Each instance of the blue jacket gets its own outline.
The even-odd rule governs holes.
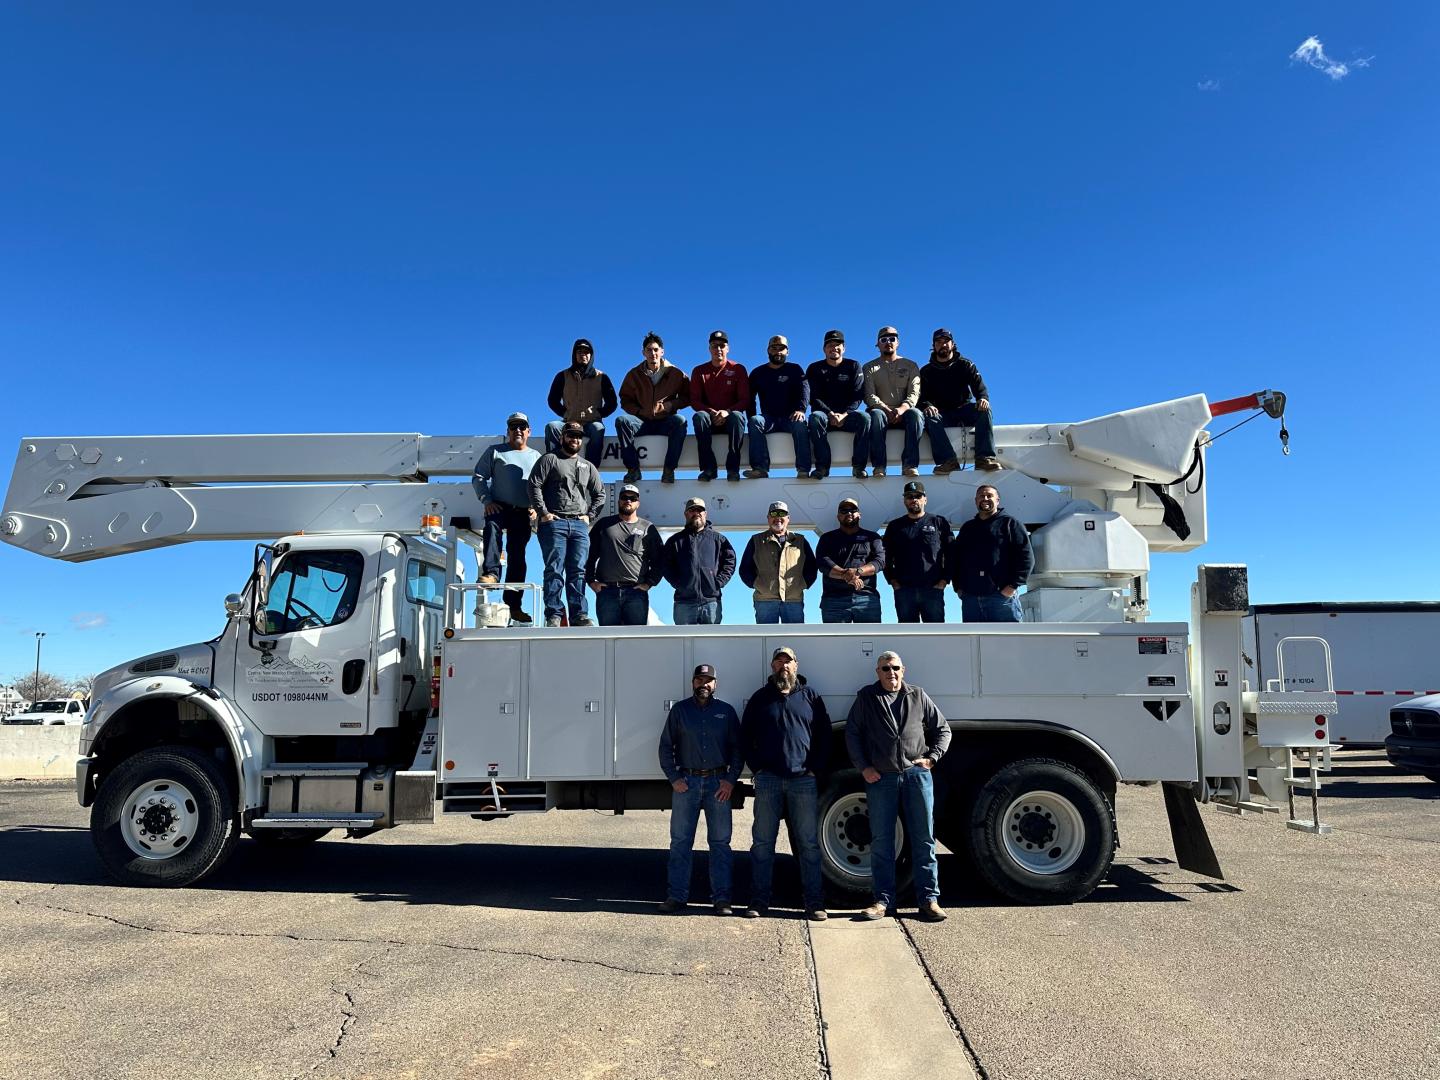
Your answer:
[[[745,759],[754,773],[764,772],[791,779],[809,772],[817,776],[823,773],[828,762],[831,733],[831,721],[824,702],[817,692],[805,685],[801,676],[801,685],[789,695],[781,694],[771,680],[748,701],[741,722],[741,739]]]
[[[676,600],[691,603],[712,601],[720,598],[721,592],[736,570],[736,555],[730,542],[708,522],[703,528],[693,533],[683,529],[670,537],[664,544],[664,577],[673,587]]]
[[[759,414],[774,420],[782,420],[795,411],[807,412],[810,402],[810,393],[804,370],[797,364],[788,362],[776,368],[767,363],[754,368],[749,375],[749,385],[752,397],[750,415]]]
[[[680,778],[684,770],[727,769],[724,778],[733,783],[738,779],[743,766],[740,738],[740,721],[732,705],[713,697],[708,707],[703,707],[691,696],[675,704],[670,711],[660,737],[658,752],[660,765],[668,780],[673,781]]]
[[[522,450],[511,450],[506,442],[487,446],[478,459],[472,479],[474,490],[482,504],[493,501],[513,507],[529,508],[528,480],[542,453],[529,447]]]

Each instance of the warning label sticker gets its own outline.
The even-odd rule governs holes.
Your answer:
[[[1138,643],[1138,652],[1142,655],[1163,655],[1167,653],[1167,639],[1162,636],[1142,636],[1137,639]]]

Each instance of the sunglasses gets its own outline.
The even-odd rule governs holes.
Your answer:
[[[895,672],[897,673],[903,671],[903,667],[899,665],[881,665],[879,668],[880,671],[891,672]]]
[[[850,508],[841,508],[838,510],[838,514],[858,514],[860,511],[856,508]]]
[[[508,425],[508,429],[512,431],[523,430],[529,430],[529,425],[522,423],[512,423]]]
[[[916,493],[906,493],[903,497],[906,501],[922,499],[926,497],[924,494]]]
[[[623,494],[619,496],[619,502],[635,502],[639,500],[639,496],[632,494]]]
[[[887,334],[879,336],[878,341],[883,342],[889,342],[898,341],[898,335],[892,334]]]

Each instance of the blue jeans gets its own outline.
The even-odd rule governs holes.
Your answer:
[[[603,626],[621,626],[644,625],[648,624],[649,608],[647,592],[632,586],[607,585],[595,594],[595,609],[598,623]]]
[[[992,418],[990,410],[981,411],[975,403],[968,403],[958,409],[942,410],[937,418],[924,417],[924,427],[929,436],[935,463],[942,464],[957,457],[945,427],[973,427],[975,432],[974,453],[975,457],[993,457],[995,453]]]
[[[600,466],[604,440],[604,424],[600,420],[581,424],[585,431],[585,444],[584,455],[598,470]],[[544,439],[547,452],[558,453],[564,421],[556,420],[547,423],[544,430]]]
[[[850,432],[854,435],[851,459],[852,468],[864,468],[869,454],[869,415],[857,410],[848,412],[840,428],[830,429],[828,413],[816,412],[811,414],[809,422],[815,468],[829,471],[832,461],[828,433],[833,430]]]
[[[919,468],[919,441],[923,426],[923,418],[920,410],[911,408],[901,416],[897,425],[905,431],[901,462],[903,468]],[[886,435],[890,427],[885,413],[876,409],[870,409],[871,464],[876,468],[884,468],[887,464]]]
[[[543,584],[545,614],[547,618],[562,616],[568,608],[571,622],[587,613],[584,589],[584,570],[589,548],[588,526],[577,519],[557,518],[538,525],[538,535],[545,566]]]
[[[822,596],[820,604],[823,623],[881,623],[881,605],[878,593],[863,591],[852,595]]]
[[[805,622],[803,601],[754,600],[755,624],[800,624]]]
[[[722,776],[699,777],[686,775],[688,790],[682,793],[672,791],[672,797],[667,885],[668,898],[684,902],[689,900],[693,845],[702,808],[706,819],[711,897],[712,904],[728,903],[731,895],[731,860],[732,810],[730,801],[720,801],[715,798]]]
[[[523,582],[527,578],[526,549],[532,533],[528,508],[501,505],[501,509],[496,513],[485,515],[483,530],[483,557],[481,574],[500,577],[502,552],[507,551],[505,582]],[[523,610],[520,591],[505,591],[503,601],[514,611]]]
[[[712,438],[714,433],[712,417],[707,411],[698,410],[694,413],[692,421],[696,440],[701,472],[718,472]],[[731,412],[719,429],[728,436],[726,459],[726,473],[738,473],[740,462],[740,450],[746,434],[746,419],[743,413]]]
[[[750,441],[749,457],[751,468],[767,470],[771,467],[767,434],[773,431],[788,431],[793,439],[797,476],[807,476],[811,468],[811,449],[809,439],[809,427],[805,420],[772,419],[759,414],[749,419]]]
[[[896,904],[895,827],[898,817],[902,814],[914,866],[914,878],[917,901],[922,904],[939,898],[938,869],[933,831],[933,780],[930,771],[918,766],[911,766],[902,773],[883,773],[877,782],[866,785],[867,806],[872,837],[871,856],[874,898],[891,908]]]
[[[676,415],[645,420],[627,414],[616,417],[616,431],[622,461],[628,470],[637,470],[640,466],[638,451],[633,442],[639,436],[663,435],[669,437],[664,462],[664,469],[673,471],[678,464],[684,445],[686,427],[684,419]]]
[[[702,625],[719,624],[722,619],[721,603],[718,599],[710,601],[689,601],[675,600],[673,607],[673,625]]]
[[[944,589],[926,586],[898,586],[893,590],[898,623],[943,623],[945,619]]]
[[[822,871],[818,831],[818,794],[816,777],[810,776],[786,779],[770,773],[755,774],[751,855],[752,879],[750,906],[757,909],[767,908],[771,900],[775,848],[781,816],[788,820],[800,867],[804,907],[807,911],[824,907]]]
[[[1017,623],[1022,621],[1019,597],[1018,593],[1011,597],[1007,598],[1000,594],[985,596],[976,596],[966,595],[961,597],[963,622],[968,623],[996,622],[1001,623]]]

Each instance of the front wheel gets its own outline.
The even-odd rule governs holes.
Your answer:
[[[854,898],[867,898],[873,894],[873,880],[871,868],[871,830],[865,790],[868,786],[860,772],[852,768],[838,771],[831,775],[820,797],[819,812],[820,849],[824,876],[841,893]],[[904,889],[910,882],[912,870],[902,825],[897,822],[895,848],[899,856],[897,863],[897,888]]]
[[[172,746],[144,751],[119,764],[101,783],[91,814],[91,837],[107,870],[124,885],[175,886],[194,884],[222,864],[232,851],[238,836],[238,823],[229,784],[213,757],[189,747]]]
[[[1115,846],[1116,829],[1112,803],[1087,774],[1069,763],[1051,759],[1035,758],[1013,762],[1003,767],[981,788],[971,813],[971,841],[977,869],[991,887],[1012,900],[1033,904],[1074,902],[1092,893],[1109,870]]]

